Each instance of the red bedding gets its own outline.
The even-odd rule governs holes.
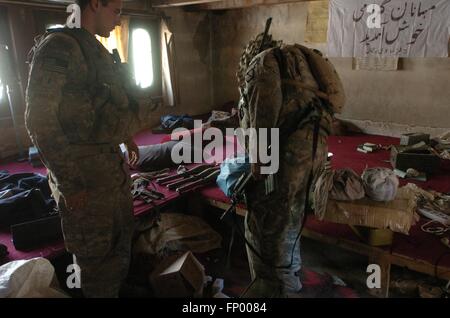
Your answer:
[[[329,141],[329,151],[334,154],[332,164],[334,168],[350,167],[360,174],[366,167],[391,167],[387,161],[389,157],[389,151],[381,150],[374,153],[365,154],[356,151],[357,145],[367,142],[385,145],[398,144],[400,139],[381,136],[365,135],[356,135],[354,136],[330,136]],[[395,233],[394,242],[390,248],[393,253],[397,253],[434,264],[439,260],[439,265],[450,267],[450,254],[443,255],[449,250],[435,236],[423,232],[416,226],[411,229],[410,236]],[[9,232],[0,232],[0,243],[7,245],[10,253],[6,261],[17,259],[24,259],[39,256],[51,258],[63,252],[63,243],[50,244],[40,249],[27,252],[20,252],[15,250],[11,242]],[[306,227],[317,232],[331,236],[354,240],[359,240],[347,225],[321,222],[309,217]],[[440,173],[431,177],[427,182],[414,181],[421,187],[427,189],[432,189],[442,192],[450,192],[450,161],[442,162]],[[7,170],[13,173],[28,171],[46,174],[45,168],[36,169],[26,163],[11,163],[4,165],[0,165],[0,170]],[[143,132],[135,137],[136,143],[140,145],[146,145],[158,143],[168,139],[168,135],[155,135]],[[212,186],[203,189],[199,192],[205,197],[211,198],[221,202],[230,202],[218,187]],[[154,202],[158,205],[163,205],[179,197],[178,193],[166,189],[155,184],[156,190],[161,191],[166,195],[166,199]],[[153,205],[143,205],[141,201],[135,201],[135,215],[137,216],[152,211]],[[234,138],[228,138],[225,147],[229,152],[234,146]],[[223,150],[218,156],[224,158],[227,152]],[[402,185],[407,182],[401,180]]]
[[[389,137],[369,135],[356,135],[354,136],[331,136],[328,141],[329,147],[329,151],[333,153],[332,166],[336,169],[349,167],[361,174],[366,167],[392,167],[387,161],[389,158],[389,151],[383,150],[366,154],[356,151],[358,145],[368,142],[387,146],[392,144],[399,145],[399,139]],[[390,250],[394,254],[400,254],[418,260],[422,260],[435,265],[450,267],[450,250],[440,242],[439,237],[421,231],[420,226],[427,220],[423,219],[419,224],[411,228],[409,236],[395,232],[393,244],[385,249]],[[339,238],[355,241],[360,240],[347,225],[328,222],[322,222],[317,220],[312,217],[309,217],[305,227],[316,232],[329,236]],[[431,176],[427,182],[404,180],[400,180],[401,185],[412,182],[425,189],[432,189],[441,192],[446,193],[450,192],[450,161],[442,161],[441,166],[440,173],[435,175]],[[203,196],[222,202],[229,202],[229,200],[218,187],[208,187],[201,191]]]

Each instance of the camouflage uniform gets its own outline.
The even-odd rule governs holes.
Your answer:
[[[128,96],[117,65],[109,53],[94,36],[84,29],[64,29],[43,36],[33,49],[33,58],[30,71],[26,99],[26,125],[33,144],[37,147],[49,172],[49,183],[61,214],[66,249],[74,255],[81,270],[81,287],[86,297],[117,297],[120,285],[127,274],[130,258],[131,238],[134,227],[132,198],[130,192],[130,179],[127,166],[120,152],[119,144],[130,138],[143,124],[141,120],[152,107],[139,107],[138,103],[132,103]],[[86,190],[88,198],[84,210],[71,211],[66,207],[65,198]]]
[[[248,213],[245,221],[246,239],[263,258],[259,257],[247,246],[250,268],[253,282],[243,297],[285,297],[289,294],[300,291],[301,285],[298,275],[301,265],[299,234],[305,211],[305,203],[308,181],[312,165],[314,125],[312,122],[313,118],[320,118],[320,126],[317,149],[313,170],[315,176],[322,167],[327,155],[326,139],[330,131],[332,116],[313,92],[282,84],[281,79],[288,79],[302,82],[314,88],[319,88],[303,53],[296,45],[290,45],[266,50],[253,58],[245,73],[245,83],[240,105],[241,127],[246,128],[280,128],[280,168],[276,175],[278,187],[276,191],[266,196],[264,181],[255,182],[246,189]],[[299,111],[304,113],[300,121],[292,120]],[[288,135],[283,134],[287,130],[291,130]],[[311,111],[303,112],[310,107]]]

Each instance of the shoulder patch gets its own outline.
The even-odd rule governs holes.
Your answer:
[[[48,70],[46,71],[61,73],[66,73],[69,65],[68,61],[58,57],[44,57],[43,60],[42,65],[43,69]]]

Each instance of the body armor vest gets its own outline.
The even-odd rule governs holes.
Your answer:
[[[74,144],[107,144],[116,145],[122,143],[126,138],[125,134],[128,130],[130,110],[137,112],[136,103],[130,103],[125,87],[125,82],[120,71],[121,65],[113,60],[112,56],[94,36],[84,29],[59,28],[49,30],[38,40],[31,53],[31,59],[52,34],[61,33],[68,35],[77,41],[82,52],[87,68],[85,73],[80,69],[80,74],[68,74],[66,84],[63,89],[61,102],[59,106],[59,120],[69,141]]]

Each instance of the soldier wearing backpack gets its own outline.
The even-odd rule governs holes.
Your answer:
[[[345,101],[342,85],[336,72],[330,62],[319,52],[300,45],[283,45],[279,42],[272,40],[270,36],[260,34],[256,39],[250,42],[241,58],[238,80],[241,94],[239,109],[241,128],[279,128],[280,139],[270,141],[279,143],[280,168],[278,172],[272,176],[261,175],[261,165],[257,162],[252,164],[252,173],[257,181],[250,184],[246,190],[246,196],[248,212],[245,222],[245,232],[252,283],[242,297],[288,297],[298,295],[302,287],[298,274],[301,268],[300,237],[309,204],[309,194],[327,158],[327,137],[330,133],[333,114],[340,111]],[[268,180],[276,186],[267,186]],[[266,191],[271,188],[275,191]]]

